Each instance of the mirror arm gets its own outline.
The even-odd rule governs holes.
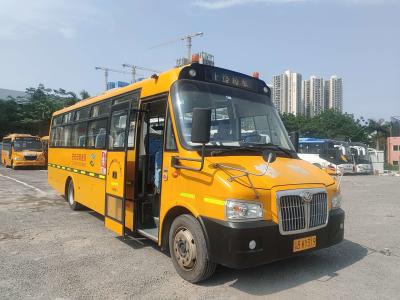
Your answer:
[[[204,165],[204,160],[205,144],[202,144],[201,153],[201,157],[200,159],[192,158],[188,158],[176,156],[173,156],[171,159],[171,163],[172,167],[178,169],[182,169],[194,171],[200,171],[203,169]],[[200,167],[196,168],[183,166],[178,163],[181,161],[185,161],[200,162]]]

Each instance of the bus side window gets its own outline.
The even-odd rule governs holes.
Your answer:
[[[55,147],[56,146],[55,142],[56,140],[56,136],[57,128],[52,128],[51,131],[50,141],[50,145],[51,147]]]
[[[88,147],[99,149],[104,149],[105,147],[106,137],[106,133],[107,119],[100,119],[102,120],[98,120],[89,122],[88,137]]]
[[[176,143],[171,120],[170,113],[168,112],[167,118],[166,131],[165,136],[166,134],[165,150],[170,151],[176,151],[177,149]]]
[[[134,147],[136,130],[136,123],[137,113],[133,111],[132,111],[130,115],[129,129],[128,142],[128,148],[132,148]]]
[[[111,120],[110,132],[109,139],[109,143],[108,148],[112,150],[112,149],[119,148],[124,148],[125,144],[125,135],[127,116],[127,112],[125,111],[118,111],[113,113]]]
[[[86,123],[81,123],[73,126],[72,137],[72,141],[70,146],[75,147],[85,147],[86,145]]]
[[[64,131],[62,145],[64,147],[69,147],[71,144],[72,128],[72,126],[70,125],[64,127]]]

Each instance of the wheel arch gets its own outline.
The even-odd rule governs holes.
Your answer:
[[[179,216],[184,214],[188,214],[194,217],[199,223],[203,231],[203,233],[205,237],[207,249],[208,250],[209,248],[209,241],[207,233],[205,229],[204,223],[202,221],[200,217],[196,217],[189,209],[183,206],[177,206],[173,207],[168,211],[163,219],[161,230],[161,241],[160,245],[162,250],[165,251],[169,249],[169,232],[173,221]],[[208,256],[208,251],[207,252],[207,259],[209,255]]]

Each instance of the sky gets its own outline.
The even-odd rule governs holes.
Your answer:
[[[61,88],[76,92],[86,88],[92,96],[104,90],[104,73],[95,70],[95,66],[103,66],[121,70],[123,62],[159,70],[166,70],[174,66],[176,58],[186,55],[185,43],[179,40],[156,48],[151,47],[161,43],[176,40],[185,34],[202,31],[204,35],[193,40],[193,52],[204,51],[214,55],[217,66],[249,74],[258,71],[262,79],[270,83],[273,76],[289,69],[302,74],[304,80],[312,75],[328,78],[333,74],[343,78],[344,90],[344,110],[357,116],[378,119],[400,114],[400,0],[201,0],[137,1],[119,0],[115,1],[95,0],[0,0],[0,88],[23,90],[28,87],[36,87],[41,82],[47,87],[56,89]],[[117,73],[110,73],[109,81],[130,80],[130,76]]]

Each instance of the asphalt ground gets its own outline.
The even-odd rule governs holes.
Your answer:
[[[218,267],[215,276],[202,284],[194,285],[184,281],[176,273],[168,255],[160,251],[154,243],[144,238],[138,237],[124,241],[116,237],[114,233],[104,228],[102,217],[88,210],[76,212],[70,210],[68,204],[47,185],[47,174],[45,170],[13,170],[0,167],[0,299],[32,298],[41,299],[73,299],[92,298],[207,299],[211,298],[226,299],[266,298],[281,299],[400,299],[400,177],[378,176],[348,176],[343,179],[343,208],[346,212],[345,231],[345,240],[336,246],[256,268],[241,270]]]

